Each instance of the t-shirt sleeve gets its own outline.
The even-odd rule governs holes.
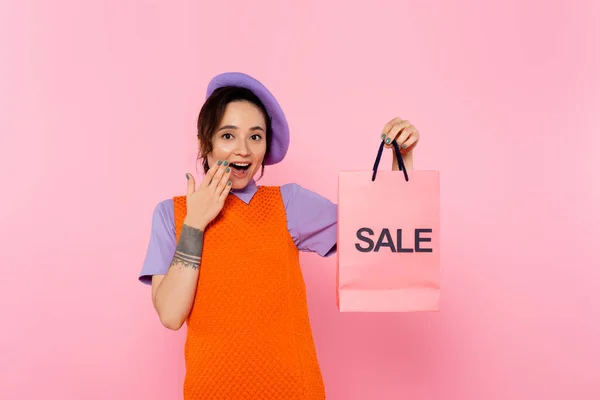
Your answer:
[[[326,198],[297,184],[292,183],[281,186],[281,191],[286,211],[288,229],[299,251],[314,252],[325,258],[336,253],[337,247],[337,205]]]
[[[153,213],[150,237],[148,248],[139,277],[140,281],[145,284],[151,284],[153,275],[162,275],[166,274],[170,265],[176,249],[176,237],[174,221],[173,199],[161,201],[156,207]]]

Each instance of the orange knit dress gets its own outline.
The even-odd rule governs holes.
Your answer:
[[[285,208],[279,188],[260,186],[250,203],[246,204],[235,196],[228,196],[220,214],[205,230],[202,257],[196,295],[187,323],[187,335],[185,347],[186,374],[184,385],[184,399],[253,399],[320,400],[325,398],[324,386],[313,340],[308,314],[304,281],[299,261],[299,252],[288,231]],[[175,224],[177,241],[186,213],[186,197],[174,197]]]

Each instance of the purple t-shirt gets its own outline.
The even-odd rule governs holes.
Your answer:
[[[336,252],[337,234],[337,205],[325,198],[297,184],[291,183],[280,186],[282,197],[286,212],[288,230],[299,251],[314,252],[324,257],[330,256]],[[174,218],[173,199],[168,199],[159,203],[154,210],[149,245],[142,269],[138,279],[145,284],[151,284],[152,275],[162,275],[166,274],[173,258],[176,246],[176,238]],[[248,205],[258,188],[253,179],[245,188],[230,191]]]

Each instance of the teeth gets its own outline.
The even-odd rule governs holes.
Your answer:
[[[240,166],[242,167],[250,165],[249,163],[231,163],[234,165]]]

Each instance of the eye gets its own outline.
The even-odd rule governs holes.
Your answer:
[[[222,135],[222,139],[223,138],[227,140],[228,140],[234,137],[233,136],[231,133],[226,133]]]
[[[262,139],[262,136],[259,134],[255,134],[251,136],[251,139],[254,140],[258,140]]]

